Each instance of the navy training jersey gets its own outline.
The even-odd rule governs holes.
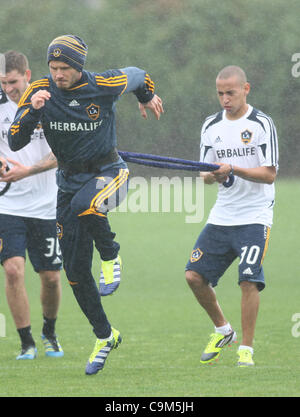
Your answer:
[[[123,93],[132,92],[136,95],[138,100],[143,103],[150,101],[154,95],[154,85],[150,77],[145,71],[135,67],[130,67],[122,69],[114,69],[99,73],[83,71],[81,79],[69,89],[65,90],[57,88],[50,75],[34,82],[27,88],[20,101],[15,119],[9,130],[9,144],[12,150],[17,151],[29,143],[31,134],[38,123],[41,122],[47,140],[58,161],[59,166],[65,169],[58,169],[58,185],[63,187],[64,191],[74,191],[74,187],[87,181],[93,175],[89,174],[76,175],[76,178],[64,178],[64,170],[92,163],[96,166],[98,160],[103,159],[111,150],[117,146],[115,122],[115,108],[116,102]],[[31,105],[31,96],[41,89],[46,89],[51,93],[51,97],[40,110],[35,110]],[[119,163],[126,165],[119,157]]]

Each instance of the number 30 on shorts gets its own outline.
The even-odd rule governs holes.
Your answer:
[[[242,264],[245,261],[247,264],[254,265],[257,261],[261,250],[259,246],[255,245],[251,246],[252,247],[245,246],[240,249],[242,250],[240,258],[240,263],[238,264]]]
[[[60,256],[61,254],[58,238],[50,237],[48,238],[46,238],[47,246],[47,251],[44,255],[47,257],[52,257],[53,255]]]

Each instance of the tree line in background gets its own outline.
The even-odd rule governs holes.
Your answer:
[[[165,113],[159,122],[153,120],[145,121],[140,117],[135,97],[131,95],[122,97],[118,105],[118,133],[119,149],[124,150],[158,154],[197,160],[199,156],[199,143],[201,126],[206,117],[220,110],[215,89],[215,78],[220,69],[229,64],[239,65],[245,70],[252,87],[248,102],[271,116],[277,128],[280,150],[280,176],[299,176],[300,136],[300,78],[298,72],[292,69],[297,63],[295,54],[300,52],[300,29],[299,25],[300,5],[299,0],[229,0],[221,2],[217,0],[99,0],[50,0],[46,2],[37,0],[1,0],[0,25],[1,29],[0,52],[13,49],[26,53],[35,80],[48,73],[46,54],[48,45],[55,36],[70,33],[82,37],[89,47],[86,69],[98,72],[111,68],[121,68],[127,66],[137,66],[146,70],[154,80],[157,94],[161,96],[164,102]],[[136,166],[134,172],[150,174],[150,169]]]

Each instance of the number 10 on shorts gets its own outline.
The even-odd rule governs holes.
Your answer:
[[[240,258],[240,263],[238,264],[242,264],[245,261],[247,264],[252,265],[256,264],[257,261],[260,253],[260,247],[256,245],[254,245],[249,248],[248,246],[245,246],[241,248],[242,250]]]

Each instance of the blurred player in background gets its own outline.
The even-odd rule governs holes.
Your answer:
[[[127,194],[128,171],[126,163],[120,157],[116,149],[115,105],[122,94],[132,92],[136,95],[142,116],[146,118],[146,108],[150,109],[158,119],[163,111],[161,99],[154,92],[154,85],[146,71],[133,67],[110,70],[100,73],[91,73],[83,69],[88,49],[84,41],[77,36],[65,35],[53,40],[49,45],[47,57],[50,74],[33,84],[20,99],[18,112],[9,132],[9,144],[13,150],[17,150],[29,143],[31,133],[41,119],[47,140],[58,161],[58,191],[57,214],[58,230],[66,274],[77,301],[90,323],[97,338],[94,349],[86,365],[86,375],[95,374],[103,368],[107,357],[111,350],[117,347],[121,341],[120,332],[110,326],[102,305],[101,295],[108,295],[116,290],[120,281],[121,260],[119,254],[120,245],[114,240],[115,234],[111,230],[107,215],[110,208],[116,207]],[[93,252],[93,241],[101,257],[102,268],[99,292],[91,271]]]
[[[215,327],[208,344],[201,357],[201,363],[209,363],[217,359],[223,347],[235,341],[237,337],[230,323],[225,317],[217,300],[213,287],[217,285],[220,278],[235,259],[239,256],[239,282],[242,296],[241,307],[242,342],[238,350],[238,366],[253,366],[253,342],[259,305],[259,293],[265,286],[262,264],[267,250],[272,222],[275,193],[274,184],[278,166],[278,149],[276,129],[271,118],[247,103],[247,97],[251,87],[247,81],[245,73],[239,66],[229,66],[221,70],[216,79],[217,94],[223,110],[207,118],[202,129],[201,138],[200,161],[219,164],[221,168],[213,172],[202,173],[205,184],[219,183],[219,187],[217,200],[209,215],[206,225],[197,240],[186,268],[186,279],[200,305],[206,310]],[[223,185],[230,175],[234,175],[233,182],[229,180]]]
[[[63,356],[63,351],[57,339],[55,332],[55,325],[61,297],[60,271],[62,264],[61,255],[56,234],[56,201],[57,187],[55,181],[55,169],[57,162],[46,141],[41,126],[37,124],[36,129],[32,132],[31,143],[17,152],[12,152],[8,144],[8,131],[17,111],[17,104],[29,84],[31,74],[26,56],[16,51],[7,51],[5,55],[6,73],[1,75],[0,80],[2,88],[0,102],[0,159],[2,166],[0,173],[0,181],[11,182],[12,184],[8,191],[0,197],[0,259],[5,272],[6,292],[7,300],[18,332],[21,340],[21,352],[16,359],[35,359],[37,350],[31,331],[30,308],[25,285],[25,254],[26,250],[35,271],[39,274],[41,281],[41,300],[43,316],[42,338],[47,356],[58,357]],[[7,165],[11,168],[7,173],[6,169]]]

